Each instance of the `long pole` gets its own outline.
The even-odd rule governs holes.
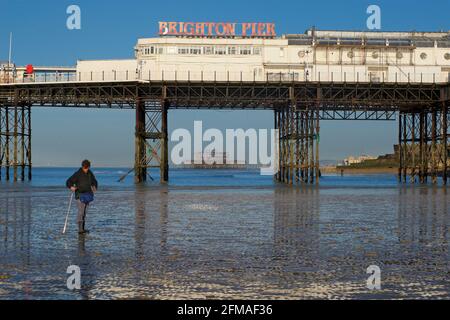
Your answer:
[[[12,69],[11,65],[12,57],[12,32],[10,32],[9,50],[8,65],[8,79],[7,83],[9,83],[10,76],[12,75]]]
[[[9,64],[11,63],[12,55],[12,32],[10,32],[10,36],[9,49],[9,61],[8,59]]]
[[[62,233],[65,234],[67,228],[68,220],[69,215],[74,193],[72,192],[71,191],[70,202],[69,200],[69,205],[66,217],[64,226],[63,231]]]

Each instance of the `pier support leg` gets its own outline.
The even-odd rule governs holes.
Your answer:
[[[431,151],[430,149],[431,157],[431,163],[430,161],[431,169],[430,171],[432,183],[435,184],[437,183],[437,169],[438,171],[437,164],[437,111],[435,107],[432,111],[431,116]]]
[[[400,115],[399,126],[399,150],[400,154],[399,179],[406,183],[407,171],[410,170],[410,183],[416,183],[416,174],[418,174],[420,184],[426,184],[430,175],[432,184],[437,184],[439,175],[442,171],[442,175],[444,186],[447,182],[448,168],[448,124],[449,120],[448,115],[448,106],[443,102],[442,106],[436,105],[426,109],[401,111]]]
[[[417,139],[416,134],[417,130],[416,129],[416,122],[417,124],[416,117],[416,113],[412,111],[411,118],[412,116],[411,127],[411,144],[410,148],[411,164],[411,168],[410,179],[411,183],[415,183],[416,181],[416,154],[417,156],[416,143]]]
[[[5,158],[6,180],[9,181],[10,179],[10,135],[11,137],[10,128],[10,108],[6,106],[5,111],[5,115],[6,127],[5,125],[6,130],[4,134],[5,134]]]
[[[419,125],[420,134],[419,141],[419,162],[420,160],[419,167],[419,180],[422,185],[425,181],[424,180],[425,160],[426,155],[425,148],[425,139],[426,135],[425,130],[425,113],[426,112],[422,111],[420,112]]]
[[[161,126],[161,155],[160,172],[161,170],[160,179],[160,183],[167,183],[169,179],[168,153],[168,111],[169,105],[168,101],[164,100],[161,103],[161,111],[162,115]]]
[[[305,132],[305,118],[304,120],[305,114],[302,112],[297,112],[298,116],[297,116],[299,124],[298,125],[299,145],[299,157],[300,173],[299,182],[304,184],[305,180],[305,173],[306,169],[305,164],[305,142],[303,136],[304,138]]]
[[[27,123],[26,129],[25,131],[27,132],[28,138],[26,146],[26,156],[28,168],[28,180],[31,181],[32,179],[32,154],[31,149],[32,151],[31,145],[32,147],[31,141],[32,137],[31,120],[31,106],[28,106],[26,115],[25,119],[25,123]]]
[[[275,116],[275,128],[279,129],[279,171],[276,175],[276,180],[290,185],[319,183],[320,170],[319,163],[319,134],[320,130],[319,119],[321,92],[318,92],[317,104],[310,106],[301,106],[297,105],[294,93],[294,88],[290,88],[290,101],[285,105],[276,108],[274,112]]]
[[[416,142],[420,140],[417,135],[421,131],[416,127],[420,123],[419,118],[419,113],[413,110],[405,110],[400,113],[400,122],[399,129],[401,132],[399,135],[400,140],[399,142],[400,164],[400,169],[402,177],[403,183],[406,183],[408,174],[409,171],[410,177],[410,183],[415,183],[416,169],[416,159],[419,154],[418,150],[416,148]]]
[[[280,111],[277,107],[274,111],[274,129],[279,131],[278,132],[278,151],[277,149],[278,155],[278,168],[276,173],[274,177],[276,181],[281,182],[281,174],[280,169],[282,164],[281,157],[281,136],[280,119],[281,121],[280,115],[281,115]],[[276,152],[274,151],[273,151],[271,152]]]
[[[164,99],[156,101],[149,101],[145,102],[140,99],[136,100],[136,117],[135,140],[135,183],[144,183],[147,179],[149,168],[160,168],[160,182],[164,183],[168,182],[169,167],[168,164],[168,115],[169,103]]]
[[[280,145],[282,154],[280,167],[283,168],[281,172],[281,181],[292,184],[318,183],[319,174],[319,156],[318,152],[319,140],[319,128],[317,108],[311,107],[303,107],[295,106],[288,108],[287,116],[281,115]]]
[[[289,184],[292,185],[294,184],[295,169],[296,165],[295,158],[295,148],[297,140],[297,132],[295,124],[295,110],[296,106],[294,101],[292,101],[290,106],[289,107],[289,137],[288,141],[289,145]]]
[[[4,138],[3,131],[5,130],[4,125],[4,109],[2,105],[0,105],[0,182],[2,179],[2,174],[3,166],[4,160],[3,162],[4,156],[4,146],[5,148],[4,142]]]
[[[283,109],[284,119],[284,126],[283,124],[284,129],[283,146],[284,144],[283,150],[284,148],[283,157],[283,181],[284,183],[288,183],[289,171],[289,142],[290,136],[289,138],[290,117],[290,110],[289,106],[285,106]]]
[[[310,143],[309,145],[310,131],[310,119],[308,110],[306,110],[301,112],[302,116],[303,126],[302,138],[301,136],[303,147],[303,159],[304,177],[303,181],[304,183],[308,183],[310,174],[309,159]]]
[[[18,129],[18,121],[19,117],[18,115],[19,111],[19,107],[16,106],[13,108],[14,110],[13,139],[13,179],[15,183],[18,179],[18,165],[19,167],[18,158],[18,146],[19,142]]]
[[[13,170],[12,181],[25,180],[26,176],[26,171],[28,168],[28,178],[30,181],[32,176],[31,151],[31,106],[19,105],[17,106],[0,106],[0,180],[2,179],[4,170],[6,182],[11,179],[11,165]]]
[[[3,141],[3,108],[1,104],[0,106],[0,181],[2,180],[3,156],[4,155],[3,150],[4,146]]]
[[[315,129],[314,122],[313,112],[310,108],[309,113],[309,122],[310,120],[309,127],[309,131],[308,144],[309,152],[308,150],[309,156],[309,174],[310,172],[309,179],[309,183],[311,184],[315,183],[314,182],[315,164],[314,163],[315,158],[314,155],[314,127]]]
[[[313,108],[306,108],[303,110],[297,110],[297,130],[296,134],[298,138],[297,146],[298,144],[298,165],[300,169],[299,172],[300,172],[298,181],[301,183],[318,183],[319,172],[318,161],[318,144],[317,137],[318,139],[317,131],[318,127],[316,110]]]
[[[442,155],[442,170],[443,184],[447,186],[448,172],[448,152],[449,154],[448,143],[449,136],[448,129],[449,118],[448,109],[448,104],[445,102],[443,102],[442,107],[441,115],[442,131],[441,135]]]
[[[407,183],[407,173],[409,157],[408,158],[407,137],[407,118],[406,114],[403,113],[402,125],[403,137],[403,142],[401,147],[402,151],[402,161],[403,179],[403,183]]]
[[[136,102],[136,109],[135,140],[135,183],[141,183],[146,181],[146,167],[147,169],[146,163],[145,140],[146,117],[145,114],[145,104],[142,100],[138,99]]]
[[[285,153],[286,147],[285,149],[286,131],[286,116],[285,108],[284,105],[281,109],[280,114],[280,143],[279,141],[280,147],[280,158],[281,162],[280,169],[280,182],[285,182],[286,159]]]
[[[404,153],[403,146],[403,138],[402,140],[403,134],[403,114],[400,110],[399,114],[398,129],[398,155],[399,159],[398,176],[398,182],[401,183],[402,181],[402,176],[404,164],[403,161],[403,151]]]
[[[320,105],[322,98],[322,89],[318,87],[317,92],[317,98],[316,109],[314,114],[315,124],[315,133],[314,137],[315,141],[315,168],[316,184],[319,184],[320,178],[320,154],[319,150],[320,136],[320,116],[319,118],[320,111],[319,111],[321,106]]]
[[[295,178],[295,183],[298,184],[300,180],[300,168],[301,164],[300,153],[300,136],[301,132],[299,124],[299,118],[300,114],[296,109],[295,114],[295,164],[295,174],[294,172]]]

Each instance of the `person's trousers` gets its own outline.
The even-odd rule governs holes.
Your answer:
[[[84,229],[84,227],[85,222],[88,206],[89,205],[82,202],[79,200],[77,200],[78,209],[78,213],[77,220],[78,224],[83,226]]]

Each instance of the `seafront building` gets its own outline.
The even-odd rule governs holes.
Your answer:
[[[270,34],[263,33],[259,36],[248,32],[246,36],[233,34],[219,35],[199,35],[195,33],[173,35],[160,30],[159,36],[138,39],[134,49],[134,57],[129,59],[105,60],[79,60],[75,67],[34,67],[33,74],[28,74],[25,67],[18,66],[8,67],[3,62],[0,71],[0,82],[107,81],[143,80],[216,81],[310,81],[333,82],[356,82],[441,83],[450,81],[450,32],[372,32],[316,30],[312,28],[301,34],[289,34],[277,36],[272,25]]]
[[[349,156],[349,157],[344,159],[344,164],[345,166],[349,166],[354,164],[358,164],[363,162],[367,160],[374,160],[378,158],[368,155],[362,155],[360,156]]]
[[[197,81],[201,80],[232,81],[307,81],[360,82],[422,82],[427,83],[448,82],[450,78],[450,32],[375,32],[325,31],[310,29],[303,34],[288,34],[277,37],[207,36],[167,36],[163,34],[157,37],[139,39],[134,49],[135,58],[123,60],[81,60],[77,62],[77,78],[82,81],[119,80],[164,80]]]

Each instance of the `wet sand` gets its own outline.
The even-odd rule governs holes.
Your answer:
[[[348,174],[365,175],[370,174],[374,175],[385,174],[397,174],[398,172],[398,168],[390,167],[357,168],[351,168],[345,167],[347,168],[333,167],[321,167],[321,172],[324,173],[334,174],[341,175],[341,170],[345,176],[345,174]]]
[[[35,187],[0,185],[0,299],[203,299],[207,298],[284,299],[370,299],[391,298],[450,299],[449,254],[449,212],[450,198],[447,188],[411,186],[359,186],[290,188],[281,185],[256,187],[175,187],[108,187],[100,192],[88,215],[89,236],[79,237],[75,228],[75,211],[72,211],[67,235],[61,234],[68,202],[68,191],[55,187]],[[77,292],[66,289],[67,267],[74,264],[80,266],[82,274],[82,289]],[[366,267],[376,264],[382,271],[382,290],[368,291]]]

